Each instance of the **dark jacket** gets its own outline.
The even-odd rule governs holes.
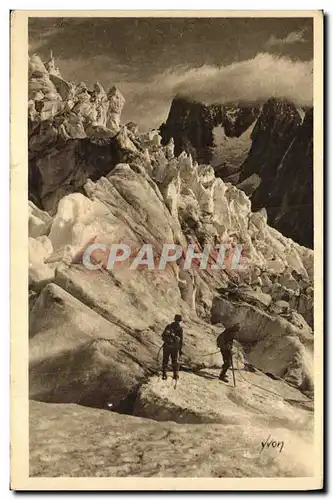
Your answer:
[[[182,350],[183,342],[183,330],[179,323],[178,322],[174,322],[168,325],[167,325],[163,332],[162,337],[162,338],[164,342],[163,346],[165,347],[178,349],[180,351]]]
[[[236,332],[233,328],[231,328],[224,330],[217,338],[217,346],[223,351],[230,351],[232,350],[233,342]]]

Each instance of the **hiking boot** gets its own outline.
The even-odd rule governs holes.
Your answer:
[[[174,374],[173,377],[173,379],[177,380],[178,378],[179,380],[179,375],[178,374]]]
[[[230,380],[225,376],[221,376],[220,374],[219,379],[220,380],[221,380],[225,382],[227,382]]]
[[[167,378],[167,377],[166,373],[163,373],[162,378],[162,380],[166,380]]]

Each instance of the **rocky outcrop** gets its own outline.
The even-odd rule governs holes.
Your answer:
[[[270,193],[269,201],[263,200],[267,209],[269,222],[281,232],[292,237],[296,241],[305,246],[313,248],[314,221],[313,212],[313,108],[306,110],[303,122],[299,127],[289,148],[279,164]],[[254,197],[253,204],[259,206],[259,202]]]
[[[245,192],[245,194],[249,197],[251,197],[256,190],[257,190],[261,183],[261,179],[257,174],[253,174],[247,178],[237,185],[237,188]]]
[[[264,183],[267,179],[267,176],[271,175],[270,182],[275,175],[280,162],[290,145],[301,122],[301,118],[295,106],[287,101],[283,101],[275,99],[269,99],[264,105],[252,133],[252,146],[248,156],[241,168],[241,176],[243,180],[255,172],[262,178]]]
[[[142,156],[135,148],[124,131],[113,138],[97,140],[86,138],[69,140],[64,142],[57,139],[43,150],[38,152],[32,151],[29,164],[29,195],[31,200],[40,207],[52,214],[56,212],[58,203],[65,195],[75,192],[82,192],[87,179],[95,180],[108,173],[119,163],[130,159],[136,156]],[[40,131],[42,137],[43,131]]]
[[[192,155],[192,157],[200,163],[210,163],[213,158],[212,150],[214,146],[214,140],[213,129],[216,127],[223,127],[227,137],[239,137],[255,120],[259,112],[259,108],[255,107],[240,107],[229,105],[207,105],[187,99],[178,97],[173,100],[171,106],[167,120],[160,128],[160,132],[162,136],[162,143],[166,144],[172,137],[175,142],[175,152],[178,156],[183,150]]]
[[[266,208],[269,223],[301,244],[313,248],[313,110],[308,108],[303,119],[294,105],[288,102],[271,99],[265,104],[252,134],[252,146],[248,156],[241,167],[241,181],[257,173],[262,181],[251,197],[253,209]]]

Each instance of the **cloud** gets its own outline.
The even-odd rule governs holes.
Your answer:
[[[266,43],[266,47],[271,47],[279,45],[284,45],[298,43],[305,43],[306,41],[303,35],[304,35],[305,30],[301,30],[303,31],[295,31],[290,33],[284,38],[278,38],[273,35],[272,35]]]
[[[206,67],[190,71],[182,83],[175,87],[175,91],[195,98],[207,103],[222,102],[261,102],[273,97],[287,99],[300,106],[312,104],[313,84],[313,66],[312,61],[294,61],[285,57],[280,57],[265,53],[260,53],[252,59],[232,64],[221,68]]]
[[[61,30],[57,27],[50,27],[52,28],[47,28],[43,31],[42,32],[38,32],[38,36],[36,35],[35,37],[29,36],[29,52],[32,56],[32,54],[40,51],[48,42],[51,39],[55,36],[61,36]]]
[[[55,60],[64,77],[77,82],[81,80],[91,85],[98,79],[106,89],[112,85],[116,85],[123,94],[126,100],[122,115],[122,122],[135,121],[142,131],[155,127],[159,127],[167,118],[172,100],[177,94],[186,97],[208,104],[217,103],[261,103],[272,97],[289,99],[298,106],[312,105],[313,80],[312,67],[312,61],[293,61],[288,58],[261,52],[251,59],[219,67],[210,65],[194,68],[180,66],[157,72],[152,79],[149,75],[144,79],[138,73],[137,69],[128,67],[111,56],[99,56],[94,59],[92,65],[90,60]]]
[[[157,126],[166,119],[172,99],[177,95],[197,100],[206,104],[221,103],[261,103],[272,97],[290,100],[298,106],[312,105],[313,89],[313,66],[312,61],[293,61],[288,58],[275,56],[267,53],[260,53],[252,59],[220,67],[206,65],[196,69],[178,68],[160,73],[150,83],[126,81],[121,88],[127,101],[125,111],[127,116],[132,112],[133,119],[144,125]]]

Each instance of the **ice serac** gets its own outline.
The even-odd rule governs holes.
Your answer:
[[[272,373],[301,388],[308,390],[313,390],[313,332],[301,316],[274,313],[272,308],[269,312],[255,305],[244,301],[241,296],[230,300],[222,296],[214,299],[212,310],[212,322],[227,322],[229,317],[233,317],[242,324],[247,325],[237,338],[242,343],[257,342],[248,353],[247,358],[250,363],[264,371]]]
[[[35,238],[29,238],[29,288],[35,292],[39,292],[49,283],[54,279],[56,264],[50,265],[47,262],[48,257],[52,254],[53,250],[52,243],[46,235]]]
[[[155,150],[153,145],[150,155],[151,160],[164,158],[165,166],[163,171],[153,170],[153,179],[139,163],[119,164],[106,176],[94,181],[88,180],[84,186],[85,194],[74,193],[64,197],[60,202],[48,235],[54,252],[46,260],[58,264],[54,280],[56,284],[111,323],[128,331],[140,330],[142,344],[149,346],[151,335],[155,335],[175,312],[181,310],[185,319],[185,327],[189,333],[185,353],[190,363],[197,363],[195,348],[197,342],[209,352],[214,352],[214,332],[204,321],[210,319],[211,309],[222,282],[228,290],[230,278],[244,284],[245,288],[238,300],[237,311],[247,333],[242,340],[250,345],[249,356],[256,351],[253,342],[260,342],[270,335],[296,355],[298,351],[290,347],[289,337],[301,342],[312,343],[312,329],[304,322],[302,336],[293,324],[293,318],[274,319],[278,313],[274,310],[265,312],[260,309],[254,309],[253,327],[248,324],[247,310],[252,303],[258,301],[265,310],[283,298],[291,302],[295,298],[294,307],[299,307],[296,297],[301,287],[312,288],[312,252],[296,244],[268,226],[266,212],[251,213],[250,201],[243,192],[215,177],[212,169],[195,164],[186,154],[168,161],[161,149]],[[182,260],[167,267],[165,271],[129,270],[129,264],[107,271],[108,255],[102,253],[97,261],[103,266],[101,271],[89,271],[82,264],[82,253],[91,242],[102,244],[109,248],[112,243],[128,242],[132,248],[140,248],[143,243],[152,243],[157,259],[164,243],[177,243],[185,249],[189,243],[194,244],[200,253],[204,245],[216,242],[239,243],[245,247],[240,269],[232,270],[203,270],[194,266],[188,270],[181,269]],[[293,381],[297,387],[312,388],[311,370],[305,370]],[[272,372],[280,376],[286,375],[293,361],[292,356],[272,366]],[[236,317],[230,297],[227,302],[228,311],[221,320],[225,325],[230,317]],[[41,314],[43,302],[38,299],[30,315]],[[138,363],[152,367],[138,350]],[[271,333],[273,323],[280,325],[275,336]],[[131,390],[140,380],[139,376],[127,390]],[[291,279],[284,281],[288,271]],[[158,180],[154,181],[154,172],[158,174]],[[297,281],[291,276],[297,272]],[[155,353],[159,345],[154,342]],[[275,346],[269,345],[273,354]],[[308,297],[305,291],[300,296]],[[261,321],[263,315],[268,321]],[[301,355],[300,367],[304,359]]]
[[[121,125],[121,113],[125,100],[119,90],[113,85],[107,93],[98,81],[90,91],[84,82],[67,82],[56,67],[53,55],[45,65],[36,54],[29,58],[29,101],[28,105],[29,151],[29,197],[40,208],[54,213],[60,199],[66,194],[81,190],[87,178],[95,178],[109,172],[118,162],[127,159],[127,153],[139,153],[127,134],[127,129]]]
[[[40,236],[47,235],[50,229],[52,221],[52,217],[50,216],[48,212],[41,210],[37,207],[36,207],[32,201],[29,201],[29,209],[28,207],[29,215],[29,234],[31,237],[36,238]]]
[[[86,137],[84,132],[81,138],[78,134],[73,138],[63,141],[53,126],[41,124],[36,130],[35,141],[38,133],[39,146],[30,142],[29,181],[29,197],[37,205],[53,214],[55,213],[60,199],[67,194],[82,191],[84,185],[88,178],[95,180],[108,173],[120,162],[137,157],[142,161],[142,153],[138,151],[127,135],[126,130],[121,131],[114,137],[95,139]]]
[[[124,97],[122,95],[119,90],[115,87],[111,87],[107,95],[109,103],[106,126],[111,130],[113,130],[115,134],[120,131],[120,122],[122,109],[124,105],[125,101]]]

